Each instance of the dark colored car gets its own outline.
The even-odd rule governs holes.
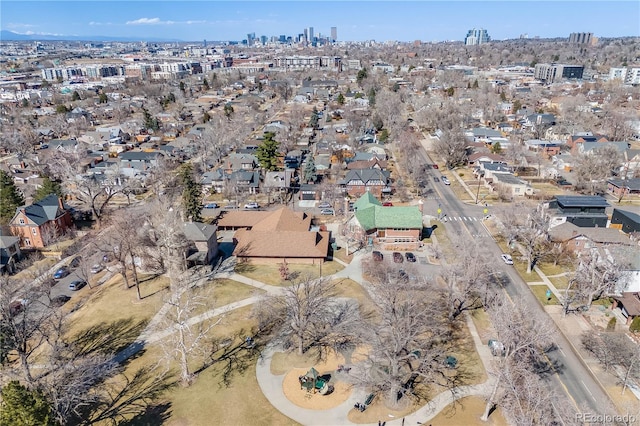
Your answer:
[[[69,264],[69,266],[72,268],[78,267],[79,266],[82,259],[81,256],[76,256]]]
[[[86,282],[82,280],[75,280],[69,284],[69,289],[72,291],[80,290],[82,288],[86,285]]]
[[[53,298],[50,305],[53,307],[60,307],[66,303],[71,299],[71,297],[66,295],[60,295]]]
[[[53,274],[53,278],[56,279],[60,279],[65,277],[69,275],[70,273],[70,271],[68,267],[64,266],[60,268]]]
[[[383,261],[384,257],[382,253],[378,251],[373,251],[372,254],[374,260],[379,261]]]
[[[393,252],[393,261],[396,263],[403,263],[404,259],[404,258],[401,253],[397,252]]]
[[[439,182],[439,178],[438,177],[434,177],[434,181],[437,182]]]
[[[439,166],[436,164],[434,164],[432,165],[433,169],[439,169]]]
[[[409,252],[407,252],[406,254],[405,252],[405,257],[408,262],[416,262],[416,257],[413,253]]]

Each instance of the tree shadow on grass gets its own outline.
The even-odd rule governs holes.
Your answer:
[[[162,403],[160,404],[148,406],[145,411],[135,416],[128,421],[124,421],[118,424],[120,426],[141,426],[160,425],[165,423],[170,418],[171,412],[171,403]]]
[[[125,349],[133,343],[144,329],[147,324],[146,320],[135,322],[131,319],[122,319],[110,323],[104,322],[90,327],[80,332],[73,337],[75,355],[79,357],[95,353],[106,354],[115,354]]]
[[[126,425],[160,425],[169,418],[171,405],[169,402],[156,403],[166,391],[176,385],[175,375],[167,374],[151,366],[140,367],[132,376],[124,373],[117,376],[115,381],[104,387],[100,400],[94,405],[88,408],[82,417],[91,420],[82,422],[82,424],[102,424],[107,421],[113,424]]]

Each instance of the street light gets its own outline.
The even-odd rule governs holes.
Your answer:
[[[475,204],[478,204],[479,200],[479,191],[480,187],[481,175],[479,171],[478,173],[478,180],[476,196]]]

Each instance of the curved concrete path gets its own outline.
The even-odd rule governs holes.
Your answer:
[[[262,353],[256,365],[257,380],[264,395],[275,408],[291,419],[303,425],[320,426],[354,424],[346,418],[356,402],[363,402],[369,392],[354,386],[351,396],[343,403],[328,410],[315,410],[302,408],[294,404],[285,396],[283,388],[284,375],[273,375],[270,369],[272,357],[278,347],[268,346]],[[443,392],[435,397],[427,404],[404,418],[395,418],[378,419],[392,426],[408,426],[429,421],[455,400],[471,395],[484,396],[489,394],[493,382],[491,378],[481,384],[460,387],[453,390]],[[176,331],[172,328],[161,330],[157,329],[161,319],[166,314],[166,304],[154,317],[135,342],[115,356],[116,361],[121,362],[138,352],[147,344],[156,342]],[[280,294],[284,288],[266,284],[229,271],[202,276],[198,282],[216,278],[226,278],[252,286],[272,295]],[[261,296],[253,296],[203,313],[188,320],[191,325],[252,304],[259,300]],[[356,255],[350,264],[346,265],[344,269],[330,276],[334,278],[349,278],[363,284],[361,261],[365,252]],[[479,355],[486,371],[492,356],[487,346],[482,344],[472,320],[467,315],[467,324]]]

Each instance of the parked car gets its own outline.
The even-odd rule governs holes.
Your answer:
[[[329,202],[323,201],[318,206],[318,208],[323,209],[333,208],[332,207],[332,206]]]
[[[228,210],[235,210],[239,208],[238,205],[231,203],[232,204],[225,205],[223,208],[223,209]]]
[[[403,263],[404,259],[404,258],[400,252],[393,252],[393,261],[396,263]]]
[[[408,262],[416,262],[416,257],[413,253],[409,252],[407,252],[406,254],[405,252],[405,257]]]
[[[244,209],[259,209],[259,204],[256,202],[250,202],[244,205]]]
[[[79,266],[82,259],[82,257],[80,256],[76,256],[74,259],[73,258],[69,264],[69,267],[74,268],[78,267]]]
[[[73,280],[69,285],[69,290],[74,291],[80,290],[82,288],[87,284],[85,281],[81,280]]]
[[[512,257],[508,254],[502,254],[501,257],[504,262],[508,265],[513,265],[514,263]]]
[[[439,169],[439,166],[436,164],[434,164],[432,165],[433,169]]]
[[[204,205],[204,208],[207,209],[217,209],[219,207],[217,203],[212,202]]]
[[[444,184],[446,185],[450,185],[450,180],[449,182],[448,178],[443,176],[441,179]]]
[[[59,295],[51,299],[50,306],[53,307],[60,307],[66,303],[71,299],[71,297],[66,295]]]
[[[439,182],[439,178],[438,177],[434,177],[434,181],[437,182]]]
[[[335,215],[335,211],[333,209],[329,208],[325,209],[322,209],[320,213],[322,215]]]
[[[63,266],[53,273],[53,278],[56,279],[60,279],[65,277],[69,275],[70,273],[70,271],[68,267],[67,266]]]
[[[393,206],[393,203],[388,201],[387,202],[383,202],[382,206],[386,207],[391,206]]]
[[[384,257],[382,253],[378,251],[373,251],[372,254],[374,260],[377,261],[383,261]]]
[[[104,269],[104,266],[101,264],[94,264],[91,268],[90,272],[93,274],[96,274],[100,272]]]
[[[9,317],[13,317],[17,315],[23,311],[25,307],[29,302],[29,300],[25,299],[19,299],[12,301],[9,305]]]

